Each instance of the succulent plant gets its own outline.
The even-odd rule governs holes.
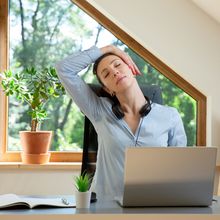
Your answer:
[[[89,177],[93,174],[89,174],[89,175],[86,173],[85,172],[87,171],[85,170],[82,175],[80,172],[79,177],[73,176],[73,178],[76,184],[74,184],[74,185],[79,192],[84,192],[88,191],[92,182],[92,177]]]
[[[54,96],[54,97],[58,97],[67,94],[59,79],[54,68],[46,68],[41,71],[35,70],[33,66],[31,69],[27,68],[26,69],[25,73],[21,74],[17,73],[13,76],[11,71],[5,71],[0,75],[2,79],[3,79],[1,83],[7,96],[15,94],[17,98],[23,102],[27,102],[30,106],[31,110],[26,113],[32,116],[31,123],[31,131],[37,131],[37,126],[40,122],[46,118],[47,114],[46,110],[43,109],[47,100]]]

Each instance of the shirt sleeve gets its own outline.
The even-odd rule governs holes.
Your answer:
[[[87,117],[92,121],[94,121],[96,117],[99,112],[99,106],[100,99],[92,91],[89,86],[85,83],[83,79],[77,75],[80,71],[84,69],[97,60],[102,54],[100,50],[95,46],[94,46],[89,49],[82,51],[56,62],[54,66],[55,66],[56,72],[62,84],[70,96],[76,104]]]
[[[185,147],[187,144],[187,139],[181,117],[177,110],[175,108],[175,110],[172,117],[172,127],[169,133],[168,142],[168,146],[183,147]]]

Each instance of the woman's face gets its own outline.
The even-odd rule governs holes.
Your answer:
[[[99,78],[105,86],[109,91],[113,91],[116,93],[122,91],[125,89],[133,82],[134,78],[133,74],[129,67],[124,62],[124,61],[117,56],[113,55],[109,55],[101,60],[98,66],[97,70],[97,74]]]

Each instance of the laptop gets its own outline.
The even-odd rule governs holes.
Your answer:
[[[123,197],[116,197],[116,201],[123,207],[141,206],[208,206],[212,205],[215,171],[216,165],[217,147],[127,147],[125,155],[124,184]]]

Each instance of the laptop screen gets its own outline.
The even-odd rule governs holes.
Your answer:
[[[123,206],[206,206],[211,205],[213,193],[216,162],[217,147],[127,147],[125,157],[124,183]]]

